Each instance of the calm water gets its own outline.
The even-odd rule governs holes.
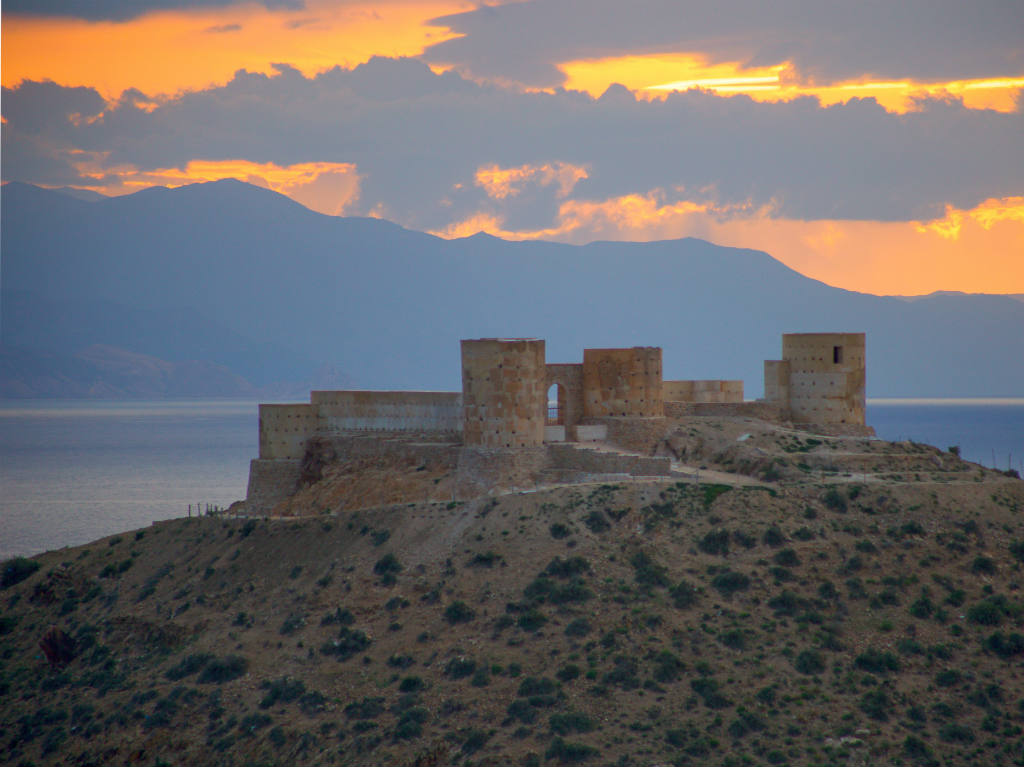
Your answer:
[[[148,525],[155,520],[184,516],[189,504],[216,504],[224,507],[245,496],[249,460],[257,454],[258,422],[256,402],[118,402],[0,401],[0,558],[81,544],[107,535]],[[1024,466],[1024,400],[870,400],[867,419],[884,439],[911,439],[940,446],[959,445],[965,458],[1005,469],[1009,458],[1020,471]]]
[[[258,418],[256,402],[114,402],[37,400],[33,401],[0,401],[0,558],[81,544],[110,534],[145,526],[156,520],[185,516],[189,504],[216,504],[224,507],[245,496],[249,460],[257,454]]]
[[[943,449],[956,445],[960,447],[962,457],[973,462],[1004,470],[1011,466],[1024,476],[1024,398],[1004,398],[1000,399],[919,399],[872,399],[868,401],[866,420],[881,438],[888,440],[908,439],[933,445]]]

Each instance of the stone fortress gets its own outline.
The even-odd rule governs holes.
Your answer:
[[[825,433],[870,434],[865,427],[865,335],[861,333],[784,334],[781,360],[765,361],[765,397],[746,403],[741,380],[662,380],[662,349],[653,347],[584,350],[582,363],[548,364],[543,339],[490,338],[461,341],[462,392],[386,391],[311,391],[310,403],[259,405],[259,456],[251,462],[246,508],[249,513],[266,513],[301,487],[318,481],[327,462],[356,458],[442,462],[459,476],[460,495],[469,497],[495,491],[608,476],[673,476],[670,458],[653,454],[671,421],[693,415],[748,416],[778,423],[791,423]]]

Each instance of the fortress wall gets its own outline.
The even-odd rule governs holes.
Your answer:
[[[246,513],[256,515],[268,513],[275,505],[294,494],[300,478],[302,461],[287,459],[268,460],[264,459],[253,459],[250,463],[250,469],[245,506]]]
[[[743,402],[743,380],[678,380],[678,381],[663,381],[663,400],[668,401],[704,403],[722,403]]]
[[[820,424],[847,423],[861,425],[865,423],[866,385],[865,364],[865,333],[811,333],[807,334],[784,334],[783,339],[783,358],[789,365],[789,406],[795,422]]]
[[[461,341],[463,393],[463,435],[465,445],[498,448],[513,448],[539,446],[543,444],[547,413],[547,377],[545,361],[545,341],[536,339],[477,339]]]
[[[611,417],[586,419],[586,425],[604,425],[607,431],[606,442],[622,449],[643,454],[653,453],[656,447],[665,436],[668,428],[668,420],[663,416],[658,417]]]
[[[664,415],[662,387],[662,349],[655,347],[634,347],[626,349],[585,349],[583,364],[583,394],[585,418],[615,417],[660,417]]]
[[[305,449],[305,442],[317,432],[317,419],[315,409],[310,404],[259,404],[259,458],[268,460],[277,459],[302,459]]]
[[[691,405],[688,415],[710,417],[742,417],[755,418],[779,423],[789,420],[789,413],[777,403],[758,401],[756,402],[728,403],[695,403]]]
[[[552,469],[575,471],[591,474],[629,474],[635,476],[669,476],[671,472],[671,460],[667,457],[632,456],[598,451],[593,449],[579,448],[571,444],[549,446]]]
[[[550,457],[544,445],[534,447],[512,448],[491,448],[475,446],[465,446],[459,451],[458,466],[456,471],[457,493],[464,498],[480,495],[489,495],[519,489],[533,489],[539,483],[542,472],[550,466]]]
[[[433,432],[457,434],[462,432],[462,395],[457,392],[390,391],[349,391],[315,391],[311,393],[311,402],[318,416],[320,429],[327,432],[350,431]]]
[[[680,401],[665,400],[663,404],[666,418],[673,419],[680,419],[686,417],[691,411],[692,403]]]

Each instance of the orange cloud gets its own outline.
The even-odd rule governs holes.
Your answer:
[[[126,194],[155,185],[173,187],[233,178],[284,194],[310,209],[328,215],[340,215],[359,199],[360,181],[356,166],[350,163],[311,162],[282,166],[271,163],[255,163],[243,160],[191,161],[182,169],[173,168],[142,171],[130,166],[111,168],[97,164],[100,158],[88,158],[78,163],[78,169],[83,176],[95,178],[96,183],[87,187],[108,195]]]
[[[151,13],[126,22],[93,22],[57,18],[4,16],[2,27],[2,84],[12,88],[23,80],[51,80],[61,85],[94,87],[109,101],[131,87],[152,94],[170,94],[226,83],[239,68],[270,75],[273,62],[287,62],[308,76],[337,65],[350,68],[375,56],[416,56],[430,45],[454,36],[449,30],[426,24],[431,18],[464,10],[473,5],[465,0],[400,0],[340,4],[326,0],[307,0],[305,10],[269,10],[257,4],[214,9]]]
[[[516,196],[521,193],[527,184],[531,182],[544,186],[557,184],[559,188],[557,196],[564,199],[571,193],[577,182],[588,177],[587,169],[562,162],[555,163],[539,165],[525,164],[521,166],[504,169],[495,164],[480,167],[475,174],[475,184],[483,188],[490,197],[498,200]]]
[[[798,81],[789,62],[766,67],[745,67],[739,62],[710,63],[703,56],[692,54],[650,54],[566,62],[559,65],[567,77],[566,88],[581,90],[597,97],[613,83],[620,83],[644,98],[663,98],[671,92],[698,88],[726,95],[742,93],[757,101],[786,101],[802,96],[816,96],[823,105],[842,103],[854,98],[873,97],[889,111],[904,113],[915,108],[917,99],[925,96],[961,98],[967,107],[1010,112],[1016,110],[1016,95],[1024,86],[1024,77],[1015,76],[996,78],[927,83],[908,80],[896,81],[874,81],[867,79],[822,86]]]
[[[506,231],[502,217],[480,213],[434,233],[444,237],[464,237],[482,230],[505,239],[547,239],[580,244],[600,239],[646,241],[696,236],[724,245],[763,250],[804,275],[842,288],[876,294],[923,294],[938,290],[998,293],[1024,293],[1024,198],[990,199],[968,212],[950,208],[944,218],[933,222],[889,222],[837,220],[809,221],[775,218],[771,207],[735,206],[725,208],[689,201],[665,202],[663,192],[656,191],[643,195],[628,195],[600,201],[565,200],[552,227],[529,231]],[[956,237],[948,234],[956,226]]]

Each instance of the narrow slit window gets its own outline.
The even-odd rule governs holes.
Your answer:
[[[839,364],[843,362],[843,347],[839,346],[833,346],[833,364]]]

